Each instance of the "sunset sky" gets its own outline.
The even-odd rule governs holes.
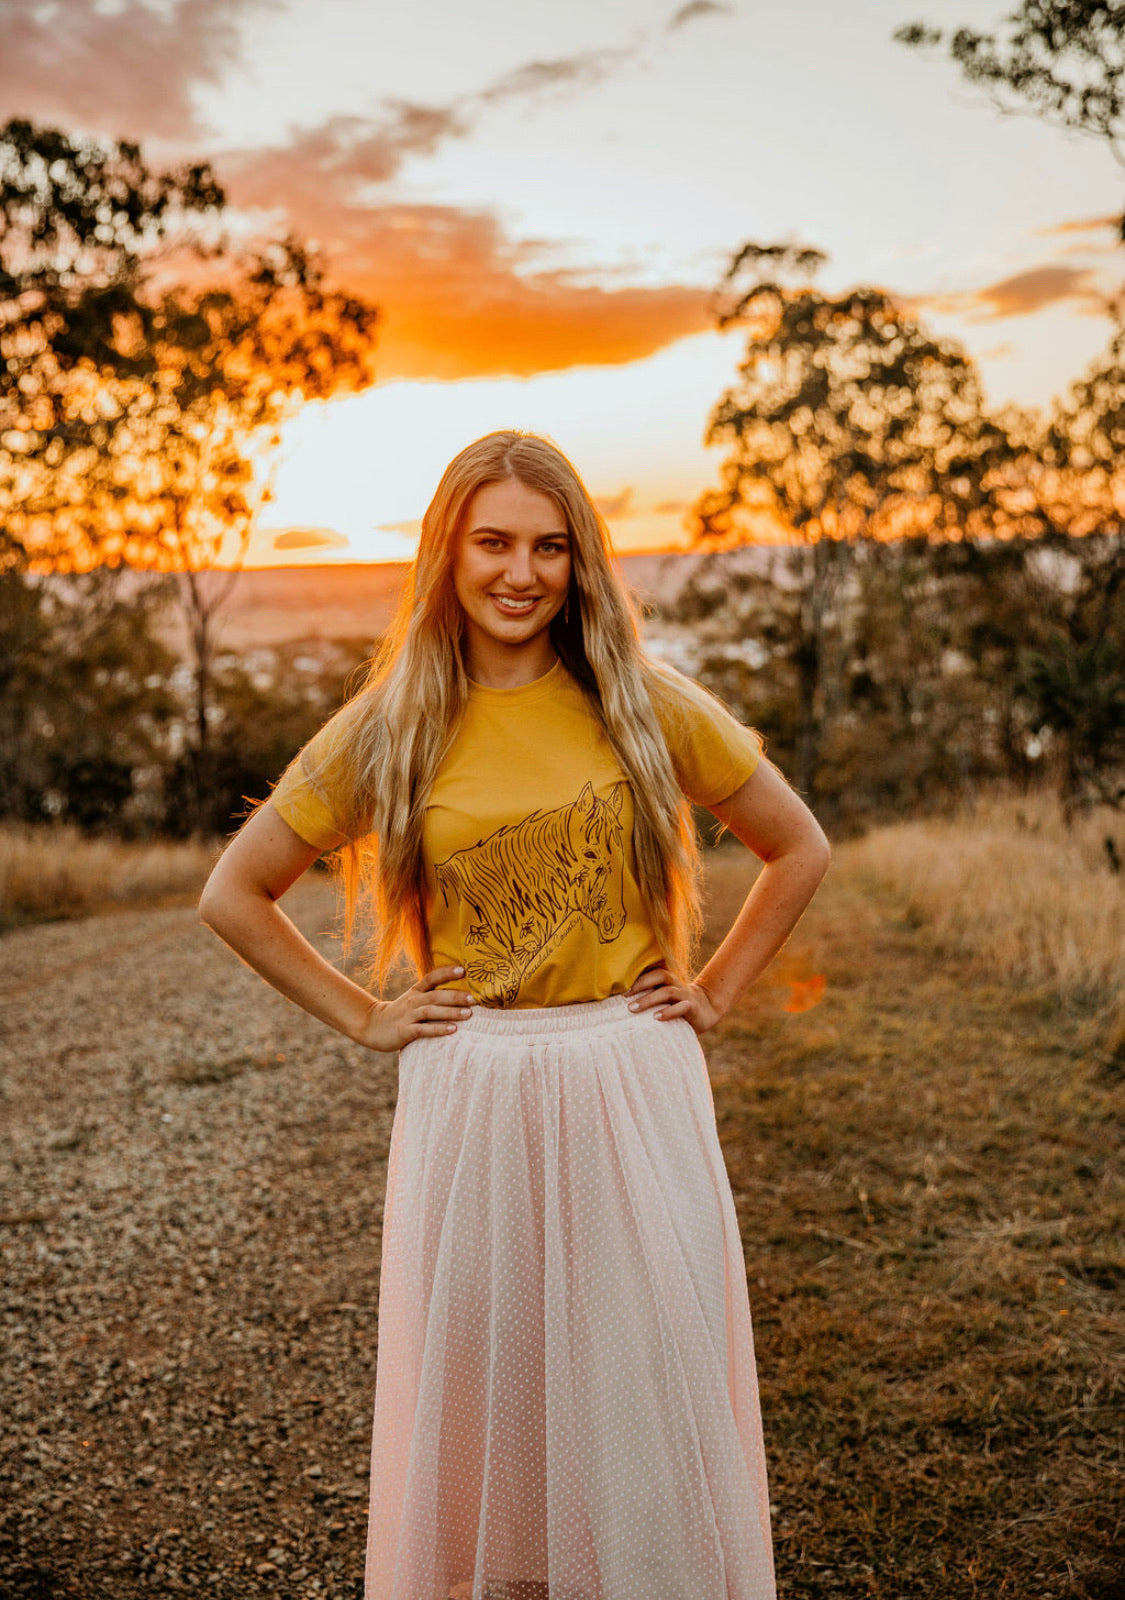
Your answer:
[[[893,42],[893,28],[907,20],[991,27],[1010,7],[1006,0],[796,0],[787,4],[597,0],[407,4],[394,0],[1,0],[0,112],[141,143],[150,162],[210,158],[245,228],[290,226],[325,249],[331,280],[376,300],[384,311],[379,386],[359,398],[306,408],[289,429],[268,522],[256,536],[252,562],[402,557],[445,463],[467,441],[498,426],[547,431],[577,463],[623,550],[682,544],[686,508],[716,477],[720,454],[701,443],[709,411],[733,375],[741,340],[712,332],[708,298],[730,255],[744,240],[814,244],[831,258],[818,281],[827,291],[870,282],[901,296],[934,331],[961,340],[978,361],[991,399],[1043,405],[1081,371],[1109,336],[1101,301],[1125,264],[1113,233],[1125,183],[1105,148],[1023,117],[1000,117],[943,57],[925,58]]]

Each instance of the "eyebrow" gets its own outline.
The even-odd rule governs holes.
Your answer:
[[[508,538],[516,537],[511,530],[500,529],[486,525],[472,527],[469,531],[470,534],[493,534]],[[545,532],[532,535],[534,539],[550,539],[554,540],[565,539],[569,540],[569,531],[565,528],[556,532]]]

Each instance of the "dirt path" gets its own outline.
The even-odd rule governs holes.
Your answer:
[[[394,1059],[361,1052],[273,994],[182,907],[21,930],[0,941],[0,1146],[5,1402],[0,1423],[0,1593],[11,1597],[268,1596],[352,1600],[360,1593],[384,1172],[396,1083]],[[717,1111],[748,1253],[783,1595],[1109,1597],[1113,1305],[1125,1273],[1111,1239],[1120,1193],[1107,1132],[1123,1094],[1076,1053],[1080,1027],[1043,997],[1014,998],[937,955],[918,932],[841,877],[829,883],[771,981],[707,1040]],[[331,954],[331,892],[313,881],[287,896],[287,910]],[[748,883],[743,858],[721,854],[713,877],[715,925],[731,915]]]

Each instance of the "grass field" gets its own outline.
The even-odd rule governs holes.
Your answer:
[[[1120,1600],[1123,1543],[1121,1418],[1125,1337],[1125,1214],[1120,1157],[1125,1061],[1106,1034],[1113,984],[1068,986],[1054,968],[1005,970],[994,957],[1000,914],[1035,902],[1007,891],[1013,869],[977,852],[974,869],[934,896],[920,862],[946,863],[953,845],[930,824],[841,846],[813,906],[769,974],[703,1043],[747,1260],[769,1467],[780,1600]],[[185,906],[16,930],[6,940],[0,1159],[7,1202],[1,1221],[11,1406],[0,1414],[0,1590],[24,1600],[117,1600],[209,1594],[217,1600],[356,1600],[362,1564],[382,1187],[394,1096],[394,1059],[362,1053],[281,1000],[207,933]],[[728,925],[753,877],[754,860],[729,840],[708,859],[710,939]],[[330,951],[328,885],[311,877],[293,892],[298,923]],[[988,936],[959,929],[946,913],[951,893],[972,897]],[[1109,871],[1092,851],[1087,888]]]
[[[118,905],[152,904],[171,895],[198,894],[218,853],[218,846],[189,842],[125,843],[110,839],[87,838],[74,827],[23,827],[7,824],[0,827],[0,930],[25,924],[84,915]]]
[[[708,1046],[718,1123],[741,1221],[758,1343],[780,1590],[783,1596],[974,1597],[1121,1597],[1125,1566],[1121,1418],[1125,1340],[1125,1218],[1119,1153],[1125,1072],[1112,1055],[1085,1047],[1097,1003],[1062,999],[1056,985],[1013,985],[972,952],[952,953],[904,888],[873,888],[871,840],[839,849],[822,892],[773,971]],[[712,928],[733,914],[751,872],[733,851],[713,873]]]

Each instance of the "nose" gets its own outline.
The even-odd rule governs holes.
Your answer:
[[[505,579],[513,589],[528,589],[534,584],[530,553],[525,549],[515,546],[511,552],[509,561],[505,573]]]

